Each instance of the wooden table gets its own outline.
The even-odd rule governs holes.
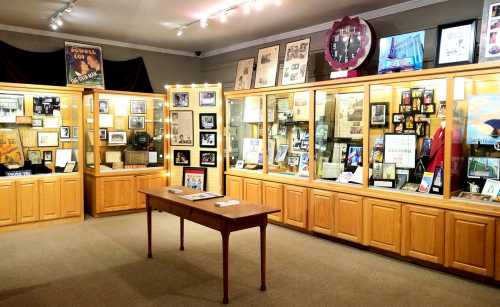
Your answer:
[[[222,238],[223,260],[223,286],[224,290],[223,303],[226,304],[230,301],[228,300],[229,244],[229,236],[231,232],[256,227],[260,227],[261,280],[261,290],[265,292],[266,288],[265,268],[266,270],[266,237],[267,215],[271,213],[279,212],[279,209],[273,209],[254,204],[244,201],[237,205],[223,208],[215,207],[215,202],[229,200],[227,197],[200,201],[190,201],[180,197],[178,195],[168,192],[168,188],[163,187],[161,188],[151,188],[139,190],[146,195],[147,222],[148,242],[148,258],[152,258],[151,239],[151,214],[153,209],[167,212],[180,217],[180,250],[184,250],[184,219],[186,219],[216,230],[220,231]],[[190,194],[199,193],[199,191],[182,187],[174,187],[177,189],[183,190],[184,194]]]

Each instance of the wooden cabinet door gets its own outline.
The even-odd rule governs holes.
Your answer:
[[[35,179],[24,179],[16,181],[17,207],[17,222],[20,223],[34,222],[39,220],[39,194],[38,181]]]
[[[74,217],[82,215],[83,205],[83,201],[81,191],[82,187],[80,177],[68,177],[66,178],[62,178],[61,185],[61,195],[62,217]]]
[[[243,198],[243,178],[239,177],[231,176],[226,176],[226,194],[227,196],[235,199],[242,200]]]
[[[263,196],[263,205],[270,208],[282,210],[276,213],[270,214],[268,216],[269,219],[279,222],[283,222],[283,185],[279,183],[267,182],[262,182]]]
[[[61,217],[61,182],[60,178],[54,177],[47,177],[39,180],[39,186],[40,216],[40,220],[45,220],[56,219]]]
[[[400,253],[401,247],[401,204],[397,202],[368,198],[364,198],[364,240],[365,244],[392,252],[396,253]]]
[[[5,181],[0,181],[0,198],[1,202],[0,207],[0,226],[3,226],[15,224],[17,220],[16,213],[16,189],[14,181],[7,180]]]
[[[334,193],[327,191],[312,189],[310,192],[309,213],[308,211],[309,221],[309,230],[320,233],[328,235],[333,235],[334,198]]]
[[[135,176],[121,176],[119,177],[105,177],[100,180],[102,180],[101,191],[101,212],[109,212],[133,209],[136,207],[135,194]]]
[[[495,257],[495,262],[496,266],[495,273],[495,279],[500,281],[500,219],[497,219],[496,222],[496,238]]]
[[[262,184],[260,180],[252,179],[245,178],[243,182],[243,199],[246,201],[257,204],[261,204],[262,202]]]
[[[486,276],[493,276],[494,254],[495,219],[490,217],[449,211],[446,214],[445,260],[445,266],[447,266],[466,271]]]
[[[401,255],[408,256],[418,259],[439,264],[444,264],[445,215],[444,210],[427,207],[410,205],[404,204],[402,214],[402,246]]]
[[[149,188],[150,184],[150,179],[146,176],[137,176],[136,178],[136,182],[137,190]],[[137,208],[145,208],[146,206],[146,198],[145,194],[138,192],[137,193]]]
[[[339,193],[335,195],[334,225],[334,236],[350,241],[358,243],[362,243],[363,229],[363,203],[362,198],[363,197]]]
[[[302,228],[307,228],[307,219],[308,197],[308,192],[307,188],[294,186],[285,185],[284,192],[284,222],[287,224]]]

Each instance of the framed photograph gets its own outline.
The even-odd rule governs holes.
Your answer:
[[[200,113],[199,116],[199,129],[202,130],[210,130],[217,129],[217,114],[215,113]]]
[[[179,166],[190,166],[190,151],[188,150],[175,150],[173,151],[174,155],[174,165]]]
[[[448,24],[440,25],[438,27],[438,36],[435,67],[439,67],[453,65],[473,64],[474,60],[474,56],[476,31],[476,19],[463,21]]]
[[[146,101],[142,100],[131,100],[130,103],[130,113],[133,114],[146,114],[147,110]]]
[[[71,161],[67,162],[64,169],[64,173],[70,173],[74,171],[76,166],[76,161]]]
[[[246,90],[251,88],[255,59],[253,58],[249,58],[251,59],[244,59],[239,61],[237,67],[235,85],[234,89],[237,90]]]
[[[43,119],[41,118],[32,118],[32,127],[43,127]]]
[[[404,184],[405,184],[409,181],[410,175],[410,170],[406,169],[396,169],[396,179],[395,188],[400,189],[402,188]]]
[[[33,97],[33,114],[34,116],[39,115],[46,115],[53,116],[55,111],[56,114],[60,112],[60,97],[44,97],[37,96]]]
[[[52,151],[43,151],[43,160],[46,161],[52,161],[52,155],[53,155]]]
[[[499,111],[500,101],[500,96],[496,95],[479,95],[468,97],[468,105],[466,142],[467,144],[494,145],[499,142],[498,136],[500,135],[500,115]]]
[[[59,146],[59,142],[58,133],[56,132],[45,132],[39,131],[37,134],[37,146],[40,147],[57,147]]]
[[[198,167],[183,167],[183,176],[182,181],[184,186],[193,189],[202,191],[206,190],[207,182],[207,169]]]
[[[420,108],[420,112],[424,114],[434,114],[435,112],[435,104],[433,103],[429,104],[422,104]]]
[[[189,93],[187,92],[177,92],[173,93],[173,107],[189,107]]]
[[[485,62],[498,60],[500,57],[500,13],[500,1],[496,0],[484,0],[483,8],[481,32],[480,41],[479,62]]]
[[[412,104],[411,99],[411,91],[409,90],[403,90],[401,96],[401,105],[410,105]]]
[[[382,180],[383,178],[383,169],[384,171],[383,165],[385,164],[378,162],[374,162],[373,165],[373,171],[372,176],[374,180]]]
[[[352,170],[353,172],[358,166],[362,166],[362,162],[363,160],[362,156],[363,152],[363,148],[362,145],[358,144],[348,144],[347,149],[346,155],[345,166],[346,171]]]
[[[406,114],[411,113],[413,112],[413,108],[412,105],[400,105],[399,108],[399,112],[402,113]]]
[[[500,181],[491,179],[487,179],[483,188],[481,194],[490,196],[494,199],[496,199],[500,192]]]
[[[146,129],[145,128],[145,116],[129,116],[129,121],[128,125],[129,129],[142,130]]]
[[[364,93],[350,93],[348,94],[337,94],[335,97],[335,118],[334,137],[341,138],[362,139],[363,135],[363,107]]]
[[[0,123],[16,123],[16,117],[24,115],[24,95],[6,94],[0,94]]]
[[[193,138],[194,140],[193,115],[193,111],[171,111],[171,146],[194,146]]]
[[[72,86],[86,88],[104,88],[104,83],[103,60],[101,47],[71,42],[65,42],[66,75],[67,85]]]
[[[386,133],[384,136],[384,163],[395,163],[397,168],[404,168],[411,169],[415,168],[417,140],[416,134],[392,134]]]
[[[406,130],[410,129],[415,129],[415,119],[413,114],[411,113],[407,113],[405,116],[404,125],[404,129]]]
[[[380,49],[378,72],[380,74],[405,71],[420,70],[423,68],[424,53],[425,31],[420,31],[418,32],[414,32],[387,37],[380,39],[379,51]],[[413,46],[409,50],[407,46]]]
[[[308,121],[309,119],[309,92],[295,92],[293,95],[293,120],[296,121]]]
[[[217,146],[217,133],[215,132],[200,132],[200,147],[211,148],[216,148]]]
[[[404,114],[400,113],[393,113],[392,118],[392,122],[395,124],[400,123],[404,123],[404,118],[405,120]]]
[[[108,138],[108,129],[106,128],[100,128],[99,131],[99,139],[102,140],[107,140]]]
[[[127,143],[127,133],[124,131],[115,131],[111,132],[108,132],[108,144],[111,145],[126,145]]]
[[[27,153],[29,162],[30,160],[33,165],[38,165],[42,164],[42,156],[41,151],[37,150],[28,150]]]
[[[394,133],[399,134],[403,133],[404,131],[404,122],[400,122],[402,123],[396,123],[394,127]]]
[[[430,117],[427,116],[427,114],[415,114],[414,119],[416,123],[425,123],[430,124],[431,121]]]
[[[244,167],[244,160],[237,160],[235,167],[237,169],[243,169]]]
[[[213,167],[217,167],[217,152],[213,151],[200,151],[200,166]]]
[[[422,88],[413,88],[410,90],[412,102],[412,106],[414,111],[419,111],[422,104],[423,104],[424,100],[424,89]]]
[[[290,85],[294,84],[305,83],[306,79],[307,71],[307,67],[309,54],[310,38],[299,40],[299,41],[287,43],[286,48],[284,66],[283,68],[282,85]]]
[[[59,138],[62,139],[69,139],[71,138],[70,131],[70,127],[68,126],[61,126],[60,129]]]
[[[438,104],[437,117],[442,119],[446,118],[446,102],[443,101]]]
[[[417,136],[421,137],[426,135],[426,130],[427,124],[423,122],[416,122],[415,125],[415,132]]]
[[[434,103],[434,90],[432,89],[425,89],[423,95],[423,104],[428,105]]]
[[[500,179],[499,175],[500,173],[500,158],[480,157],[468,157],[468,171],[467,173],[469,178],[482,178],[489,179],[487,178],[496,179]]]
[[[256,75],[255,82],[255,88],[269,87],[276,85],[276,81],[278,66],[278,60],[280,45],[275,45],[275,46],[264,48],[259,50],[258,54]]]
[[[370,106],[370,126],[373,127],[387,127],[388,123],[387,119],[388,115],[388,103],[371,103]]]
[[[202,107],[215,107],[216,105],[216,92],[214,91],[201,91],[199,94],[199,105]]]
[[[107,100],[99,100],[99,113],[102,114],[108,114],[109,112],[109,101]]]
[[[383,163],[383,174],[382,179],[387,180],[396,180],[396,164],[394,163]]]

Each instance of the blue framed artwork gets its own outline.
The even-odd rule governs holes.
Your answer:
[[[495,145],[496,143],[500,141],[500,97],[496,95],[477,95],[469,98],[467,124],[467,144]]]
[[[418,32],[414,32],[392,36],[380,39],[380,49],[378,73],[380,74],[404,71],[418,70],[423,69],[425,31],[420,31]]]

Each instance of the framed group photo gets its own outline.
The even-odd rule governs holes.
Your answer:
[[[386,127],[388,124],[387,118],[389,113],[388,108],[388,103],[374,103],[370,104],[370,126],[373,127]]]
[[[189,107],[189,93],[187,92],[177,92],[173,93],[173,107]]]
[[[200,113],[199,116],[199,129],[202,130],[210,130],[217,129],[217,114],[215,113]]]
[[[201,91],[199,94],[199,105],[202,107],[209,107],[216,106],[216,92],[214,91]]]
[[[217,152],[213,151],[200,151],[200,166],[211,167],[217,167]]]
[[[190,166],[190,150],[174,150],[174,165],[179,166]]]
[[[212,148],[216,148],[217,146],[217,133],[215,132],[200,132],[200,147]]]
[[[207,182],[207,169],[200,167],[184,167],[183,170],[183,179],[182,177],[183,186],[193,189],[202,191],[206,190]]]

